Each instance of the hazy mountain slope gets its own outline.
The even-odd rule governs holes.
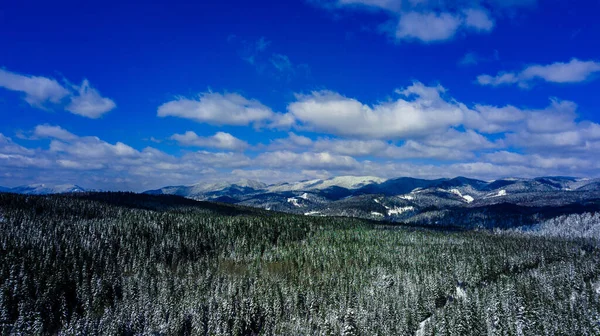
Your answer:
[[[28,185],[11,188],[6,188],[0,187],[0,191],[22,194],[38,195],[51,194],[71,193],[76,192],[83,192],[88,191],[80,186],[69,184],[52,185],[44,184],[31,184],[33,185]]]
[[[282,183],[269,186],[268,190],[271,192],[296,191],[321,190],[327,189],[333,187],[343,188],[351,190],[361,188],[368,185],[379,185],[387,180],[378,177],[370,176],[340,176],[324,180],[319,179],[315,180],[303,181],[291,183]]]

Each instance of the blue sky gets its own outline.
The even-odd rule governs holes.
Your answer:
[[[312,0],[304,1],[241,1],[138,3],[122,1],[100,5],[62,2],[12,1],[0,5],[0,114],[0,186],[40,183],[73,183],[89,188],[138,191],[168,185],[247,178],[271,182],[353,175],[436,177],[468,176],[486,179],[514,176],[568,175],[586,177],[600,176],[600,121],[598,100],[600,68],[600,24],[594,15],[600,11],[600,1],[472,0]]]

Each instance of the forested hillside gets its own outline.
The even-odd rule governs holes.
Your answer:
[[[600,335],[600,252],[596,240],[538,237],[516,233],[496,234],[486,232],[430,230],[345,218],[300,216],[218,204],[197,202],[179,197],[109,193],[43,196],[0,194],[0,328],[2,335],[142,335]]]

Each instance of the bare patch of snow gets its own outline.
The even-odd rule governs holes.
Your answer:
[[[398,196],[398,198],[406,200],[414,200],[414,196],[412,196],[408,194],[406,195],[404,195]]]
[[[398,215],[408,211],[414,211],[414,207],[412,206],[407,206],[405,207],[399,207],[389,208],[388,213],[389,216],[394,215]]]
[[[497,193],[490,196],[488,197],[499,197],[506,196],[507,194],[506,190],[499,190]]]
[[[467,297],[467,295],[465,291],[461,286],[457,286],[456,289],[456,297],[460,299],[466,299]]]
[[[291,198],[288,198],[287,201],[289,203],[293,203],[291,204],[295,206],[296,207],[301,207],[301,206],[298,202],[298,200],[294,197]]]
[[[474,199],[472,196],[468,195],[462,195],[462,193],[457,189],[451,189],[450,192],[451,193],[455,194],[462,198],[468,203],[470,203],[474,201]]]
[[[318,215],[322,214],[318,211],[312,211],[304,213],[304,215],[309,216],[314,215]]]
[[[300,196],[299,197],[303,199],[308,200],[308,196],[310,196],[306,193],[304,193]]]
[[[430,321],[431,317],[428,317],[428,318],[419,323],[419,327],[417,330],[415,335],[418,336],[425,336],[425,328],[429,321]]]
[[[371,212],[371,215],[375,216],[379,216],[384,217],[385,215],[381,213],[377,212]]]

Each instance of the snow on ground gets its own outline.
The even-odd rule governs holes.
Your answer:
[[[462,195],[462,193],[457,189],[451,189],[450,192],[451,193],[455,194],[462,198],[468,203],[470,203],[474,201],[474,199],[472,196],[468,195]]]
[[[418,336],[425,336],[425,328],[428,322],[430,321],[431,317],[429,317],[421,322],[420,322],[418,330],[417,330],[415,335]]]
[[[304,213],[304,215],[309,216],[314,215],[318,215],[321,213],[318,211],[312,211]]]
[[[414,200],[414,196],[412,196],[408,194],[406,195],[404,195],[398,196],[398,198],[406,200]]]
[[[380,201],[378,199],[374,199],[374,202],[380,204]]]
[[[363,186],[374,183],[378,184],[383,182],[387,180],[378,177],[372,176],[339,176],[324,181],[319,187],[319,189],[325,189],[332,186],[336,186],[345,188],[350,189],[357,189]]]
[[[379,216],[384,217],[385,215],[381,213],[377,212],[371,212],[371,215],[375,216]]]
[[[298,200],[294,197],[290,198],[288,198],[287,201],[289,203],[293,203],[291,204],[297,207],[301,207],[301,206],[298,202]]]
[[[507,194],[506,190],[500,190],[495,194],[488,195],[488,197],[499,197],[506,196]]]
[[[465,291],[461,286],[457,286],[456,289],[456,297],[460,299],[466,299],[467,295]]]
[[[388,208],[388,214],[389,216],[394,215],[398,215],[408,211],[414,211],[415,208],[412,206],[407,206],[405,207],[400,207]]]
[[[299,197],[303,199],[308,200],[308,196],[309,197],[307,193],[304,193],[300,196]]]
[[[322,180],[319,179],[299,182],[279,184],[267,187],[270,192],[292,191],[307,190],[322,190],[334,186],[350,189],[357,189],[366,185],[375,183],[378,184],[387,181],[382,178],[371,176],[340,176]]]

